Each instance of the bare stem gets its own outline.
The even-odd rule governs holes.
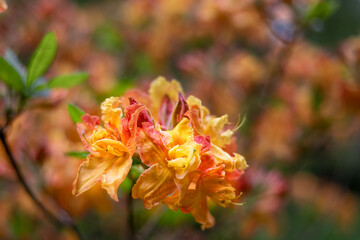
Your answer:
[[[61,209],[64,216],[61,219],[52,213],[43,205],[39,199],[32,190],[29,185],[26,181],[11,151],[6,139],[5,128],[0,129],[0,138],[11,165],[15,172],[20,183],[23,187],[26,192],[32,200],[49,220],[54,224],[59,227],[67,227],[72,229],[77,235],[80,240],[83,240],[84,238],[80,233],[77,227],[74,223],[72,219],[65,211]]]
[[[133,209],[133,204],[132,191],[129,191],[129,194],[127,194],[126,199],[127,218],[128,229],[127,230],[127,239],[130,240],[134,240],[136,239],[135,234],[134,218]]]

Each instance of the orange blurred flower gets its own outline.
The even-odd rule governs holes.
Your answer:
[[[0,0],[0,14],[5,11],[6,11],[8,7],[6,1],[4,0]]]

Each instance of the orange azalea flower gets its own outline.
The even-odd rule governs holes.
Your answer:
[[[241,173],[247,166],[245,158],[234,152],[232,156],[223,149],[232,141],[233,130],[223,130],[227,122],[227,115],[217,118],[211,115],[196,97],[190,96],[187,100],[183,97],[180,83],[174,80],[167,82],[164,77],[159,77],[151,84],[149,95],[134,90],[127,92],[123,98],[109,98],[101,105],[104,127],[99,126],[99,118],[88,115],[83,116],[83,123],[78,124],[78,130],[85,147],[90,153],[86,161],[80,167],[74,185],[74,194],[78,195],[85,191],[97,182],[102,182],[102,187],[106,189],[111,197],[117,201],[116,191],[119,185],[127,175],[132,164],[132,156],[136,151],[140,156],[142,163],[149,167],[139,177],[132,190],[132,197],[142,199],[146,208],[151,208],[163,202],[171,209],[193,214],[196,221],[202,224],[202,228],[209,228],[215,223],[208,209],[208,198],[224,207],[232,203],[236,196],[235,188],[230,184],[234,183],[224,176],[234,172]]]
[[[146,109],[143,105],[135,103],[128,106],[125,110],[125,118],[123,118],[122,104],[119,98],[112,97],[105,100],[101,105],[102,113],[102,118],[105,128],[99,125],[100,122],[98,117],[92,116],[85,114],[82,118],[83,122],[78,124],[78,131],[86,149],[90,152],[86,161],[81,164],[78,171],[77,177],[74,183],[73,194],[77,196],[90,188],[98,182],[102,182],[102,186],[114,200],[118,201],[117,190],[122,181],[125,179],[132,165],[132,156],[135,150],[136,145],[134,141],[137,127],[137,120],[141,114]]]

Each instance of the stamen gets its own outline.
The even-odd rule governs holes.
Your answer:
[[[246,205],[246,202],[240,203],[230,202],[231,204],[239,206],[243,206]]]
[[[240,113],[238,119],[239,117],[239,119],[232,131],[234,132],[238,130],[243,126],[246,121],[246,114],[244,114],[244,116],[241,120],[240,115]]]

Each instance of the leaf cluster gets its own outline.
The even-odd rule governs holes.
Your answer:
[[[0,80],[10,89],[21,95],[25,99],[41,95],[54,88],[62,88],[69,89],[84,82],[88,77],[87,73],[82,72],[66,75],[57,76],[48,80],[43,76],[49,68],[55,57],[57,52],[58,46],[55,34],[52,32],[46,34],[39,44],[32,56],[27,68],[23,67],[15,54],[11,50],[7,50],[4,58],[0,56]]]

